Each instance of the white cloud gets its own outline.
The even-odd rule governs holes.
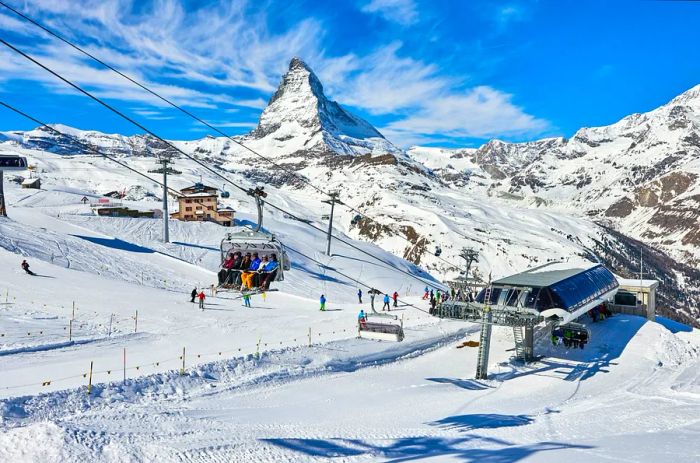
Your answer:
[[[329,95],[344,105],[361,109],[371,114],[386,116],[395,122],[385,124],[383,133],[399,144],[450,137],[501,137],[536,134],[547,128],[547,122],[530,115],[512,102],[512,96],[486,86],[468,88],[468,76],[455,76],[447,69],[412,57],[399,41],[379,46],[368,53],[334,56],[324,50],[324,24],[314,19],[301,20],[282,31],[270,31],[265,11],[255,13],[245,1],[216,0],[194,11],[185,11],[178,0],[159,0],[145,9],[132,0],[64,0],[60,2],[39,0],[27,4],[27,13],[67,35],[94,54],[179,104],[191,107],[213,109],[233,115],[241,108],[263,109],[292,56],[302,56],[316,69]],[[162,117],[157,114],[148,114],[146,106],[157,112],[167,105],[127,81],[34,30],[25,31],[16,21],[0,12],[0,24],[27,37],[20,46],[57,71],[99,96],[136,104],[141,117]],[[0,51],[0,82],[16,79],[37,81],[54,93],[76,92],[54,77],[6,49]],[[362,7],[365,12],[391,16],[398,22],[416,21],[416,7],[413,2],[394,0],[373,0]],[[255,123],[223,120],[224,127],[252,127]],[[501,13],[512,20],[517,14],[508,10]],[[245,89],[245,98],[233,98],[241,88]]]
[[[198,107],[237,106],[261,108],[265,104],[263,99],[255,98],[238,101],[225,95],[240,87],[271,93],[291,55],[315,56],[324,31],[316,20],[303,20],[280,32],[270,32],[265,13],[249,14],[246,1],[231,2],[224,0],[210,3],[193,11],[185,11],[181,3],[175,0],[160,0],[144,8],[137,2],[130,0],[95,1],[66,0],[59,2],[41,0],[27,4],[25,12],[75,41],[90,52],[181,104]],[[101,96],[109,96],[123,100],[153,103],[153,97],[138,95],[142,92],[120,78],[112,78],[107,71],[35,29],[22,28],[12,14],[3,9],[0,13],[0,25],[17,32],[25,32],[26,39],[20,48],[57,67],[58,72],[71,74],[80,84],[89,85]],[[13,60],[14,66],[4,63],[0,66],[9,73],[2,75],[0,79],[29,77],[49,85],[55,78],[30,70],[32,63]],[[207,89],[194,91],[188,88],[193,86],[208,85]],[[179,84],[165,84],[167,80]]]
[[[383,131],[386,136],[401,145],[411,144],[416,137],[430,139],[435,137],[470,138],[509,137],[540,134],[550,127],[548,122],[528,114],[512,103],[512,96],[486,86],[479,86],[466,91],[462,94],[452,94],[430,100],[415,113],[388,124]]]
[[[410,25],[416,22],[419,17],[416,4],[414,0],[371,0],[362,6],[361,11],[372,14],[378,14],[386,20],[403,25]]]
[[[407,109],[420,107],[428,100],[454,84],[454,80],[441,76],[438,67],[432,64],[427,64],[409,57],[400,57],[398,52],[402,45],[400,42],[393,42],[364,57],[358,57],[353,55],[332,61],[329,69],[322,64],[319,74],[333,96],[344,104],[363,108],[374,114],[384,114]]]
[[[378,115],[393,114],[398,119],[386,125],[380,130],[387,138],[402,146],[419,143],[443,141],[445,137],[460,138],[517,137],[540,134],[549,127],[548,122],[530,115],[512,102],[512,96],[487,86],[467,87],[465,77],[457,78],[446,77],[441,69],[435,65],[399,55],[402,45],[399,41],[379,49],[364,57],[349,55],[326,62],[319,73],[330,94],[344,105],[350,105]]]

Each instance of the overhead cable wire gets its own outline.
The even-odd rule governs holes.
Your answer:
[[[60,74],[26,53],[9,43],[4,39],[0,38],[0,43],[9,48],[48,72],[67,84],[93,100],[126,120],[166,145],[202,167],[209,172],[225,181],[246,194],[251,195],[252,191],[241,186],[219,172],[211,168],[193,156],[186,153],[141,124],[83,88],[64,77]],[[425,284],[435,286],[434,284],[410,272],[398,267],[376,255],[364,250],[358,246],[339,237],[331,234],[336,240],[384,264],[398,272],[402,273]],[[324,234],[328,232],[304,220],[292,213],[266,200],[260,198],[265,204],[278,211],[283,213],[313,229]]]
[[[198,116],[155,91],[151,89],[146,85],[131,77],[54,31],[0,0],[0,5],[62,42],[137,86],[172,107],[176,109],[248,151],[295,178],[297,178],[313,189],[329,197],[333,197],[332,193],[322,189],[303,176],[244,144]],[[380,225],[385,225],[356,208],[340,200],[336,200],[336,202],[373,223]],[[462,267],[436,255],[436,258],[461,271]],[[417,245],[405,236],[399,234],[398,236],[413,246]]]
[[[79,140],[75,139],[73,140],[84,150],[93,153],[109,160],[157,184],[162,187],[164,186],[162,183],[116,159],[113,157],[101,152],[94,147]],[[33,117],[17,108],[0,100],[0,105],[26,118],[57,135],[70,138],[70,136]],[[181,193],[169,187],[168,188],[169,191],[179,197]]]

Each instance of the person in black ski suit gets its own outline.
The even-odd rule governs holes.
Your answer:
[[[31,275],[35,275],[35,273],[30,270],[28,262],[25,260],[22,261],[21,267],[27,274]]]
[[[195,298],[197,297],[198,293],[197,288],[194,288],[191,293],[191,303],[195,303]]]

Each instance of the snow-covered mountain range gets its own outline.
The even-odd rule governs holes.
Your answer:
[[[699,85],[674,98],[668,103],[647,113],[630,115],[609,126],[579,129],[570,139],[556,138],[524,143],[507,143],[495,140],[477,149],[443,150],[415,147],[409,151],[414,158],[425,163],[445,180],[460,187],[485,190],[490,194],[525,204],[572,210],[663,250],[679,260],[697,268],[700,261],[700,89]]]
[[[294,213],[318,222],[329,207],[321,202],[325,197],[306,182],[328,191],[339,190],[343,201],[367,215],[354,222],[355,212],[343,207],[336,208],[335,228],[351,238],[372,241],[386,250],[420,265],[443,280],[457,276],[461,248],[472,247],[480,251],[479,274],[499,276],[554,259],[599,259],[624,276],[638,275],[640,247],[645,257],[644,270],[665,281],[660,294],[662,312],[695,324],[700,317],[700,274],[697,270],[698,247],[696,215],[698,162],[699,90],[698,86],[664,106],[647,114],[629,116],[613,126],[581,130],[569,140],[555,138],[526,143],[506,143],[494,140],[478,149],[453,150],[417,147],[405,152],[384,138],[377,129],[324,96],[322,84],[307,65],[295,57],[253,132],[234,139],[286,168],[285,172],[225,137],[173,142],[179,149],[217,167],[242,185],[267,184],[272,202],[294,209]],[[141,163],[166,149],[161,142],[148,136],[128,137],[56,126],[66,137],[56,137],[44,129],[0,134],[0,151],[19,151],[38,161],[45,187],[78,188],[100,193],[137,187],[157,196],[159,188],[128,173],[98,179],[81,169],[63,170],[50,153],[76,164],[93,163],[88,156],[64,156],[84,153],[77,140],[95,147],[101,152]],[[181,168],[217,186],[222,183],[174,152]],[[243,199],[232,198],[232,205],[240,211],[253,208]],[[185,187],[186,179],[173,177],[175,187]],[[443,250],[441,257],[433,255],[437,245]]]

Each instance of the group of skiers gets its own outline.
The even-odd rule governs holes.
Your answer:
[[[612,316],[612,312],[611,312],[604,303],[588,311],[588,314],[592,321],[593,322],[601,321]]]
[[[430,305],[430,314],[434,314],[437,305],[448,300],[452,300],[473,302],[475,299],[474,293],[470,290],[464,291],[460,288],[456,289],[453,287],[448,291],[433,290],[427,286],[424,289],[423,300],[428,300]]]
[[[276,254],[264,255],[261,258],[257,252],[242,254],[239,250],[233,253],[230,253],[223,263],[219,272],[218,277],[219,286],[243,291],[256,289],[263,290],[268,290],[271,282],[275,280],[279,267],[279,262]]]
[[[388,293],[384,294],[383,301],[382,311],[391,311],[391,307],[397,308],[399,295],[395,290],[391,297]],[[377,295],[382,293],[380,291],[373,288],[369,289],[370,305],[373,311],[376,311],[375,306],[375,299]],[[323,293],[320,298],[320,310],[325,312],[326,302],[326,298]],[[358,289],[357,295],[359,304],[363,304],[363,293],[362,289]]]
[[[195,300],[198,300],[200,310],[204,310],[205,306],[204,302],[206,298],[206,296],[203,290],[198,291],[198,289],[194,288],[191,293],[191,303],[195,303]]]
[[[552,330],[551,341],[554,346],[563,345],[568,349],[571,348],[578,348],[583,349],[588,340],[588,336],[587,332],[579,330],[573,330],[569,328],[564,327]]]
[[[395,291],[391,296],[387,293],[384,294],[383,301],[382,311],[391,311],[392,302],[393,300],[393,307],[396,308],[398,307],[398,299],[399,295],[397,291]],[[375,304],[374,306],[376,296],[382,292],[373,288],[369,289],[370,305],[373,311],[375,310]],[[358,289],[357,295],[359,304],[363,303],[362,299],[363,295],[362,289]]]

